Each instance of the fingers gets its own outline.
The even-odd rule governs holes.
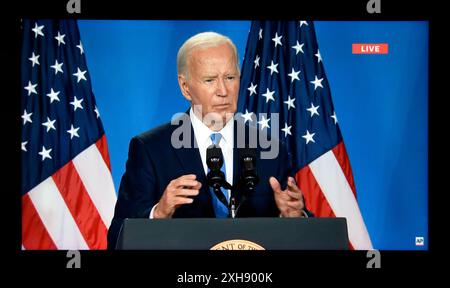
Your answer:
[[[292,177],[288,177],[287,184],[288,185],[287,189],[286,189],[288,193],[287,193],[290,197],[295,199],[302,200],[303,198],[303,194],[301,190],[297,185],[294,178]]]
[[[192,198],[184,197],[178,197],[174,199],[174,204],[178,206],[180,205],[189,204],[193,203],[193,199]]]
[[[202,185],[199,181],[195,180],[197,175],[193,174],[190,174],[188,175],[183,175],[176,179],[172,180],[169,184],[166,189],[167,197],[169,197],[169,201],[173,203],[178,205],[183,204],[188,204],[193,202],[193,199],[187,197],[197,196]]]
[[[185,175],[178,177],[178,178],[171,181],[169,185],[176,186],[174,187],[185,186],[194,186],[198,184],[196,183],[200,183],[194,179],[196,179],[196,175],[194,174],[187,174],[189,175]]]
[[[200,189],[202,185],[201,182],[194,180],[183,180],[185,181],[180,181],[176,183],[174,187],[177,188],[191,189],[195,189],[199,190]]]
[[[196,180],[196,175],[194,174],[180,176],[180,177],[171,181],[167,186],[155,209],[154,214],[154,218],[170,218],[173,214],[177,208],[183,205],[193,203],[194,199],[190,198],[199,194],[199,191],[201,187],[201,183]]]
[[[198,190],[200,189],[202,185],[200,181],[195,180],[197,175],[193,174],[188,174],[190,175],[184,175],[176,179],[171,181],[169,185],[172,189],[177,189],[181,188]]]
[[[287,184],[291,191],[294,191],[298,193],[302,193],[301,192],[295,181],[296,180],[292,177],[288,177]]]
[[[290,208],[296,210],[300,210],[304,208],[303,202],[301,201],[295,200],[293,201],[286,201],[286,205]]]
[[[176,179],[181,179],[194,180],[196,179],[196,175],[194,174],[186,174],[188,175],[183,175]]]
[[[174,191],[174,195],[177,196],[186,196],[184,197],[194,196],[198,195],[199,191],[200,190],[188,189],[175,189]]]
[[[175,197],[190,197],[195,196],[199,194],[199,191],[202,185],[199,181],[195,180],[196,176],[193,174],[189,174],[191,175],[184,175],[170,182],[168,186],[168,190],[171,195]],[[176,203],[179,204],[183,204],[181,203]]]
[[[291,199],[292,198],[296,200],[302,200],[302,195],[301,193],[288,190],[286,190],[288,197],[289,195]]]
[[[270,177],[269,180],[270,185],[272,189],[275,193],[280,193],[282,192],[280,184],[276,178],[272,177]]]

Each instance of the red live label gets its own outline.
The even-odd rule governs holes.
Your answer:
[[[355,54],[388,54],[388,44],[386,43],[355,43],[353,44],[352,45],[352,53]]]

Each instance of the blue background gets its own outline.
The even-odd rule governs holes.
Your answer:
[[[428,248],[428,42],[428,22],[327,22],[315,21],[317,38],[329,82],[338,119],[352,167],[358,195],[358,202],[374,247],[383,250],[420,250]],[[120,21],[78,20],[79,27],[95,95],[107,136],[115,186],[117,191],[125,167],[129,141],[134,136],[170,120],[174,113],[185,111],[190,105],[179,92],[176,69],[176,56],[178,49],[187,38],[198,32],[215,31],[229,36],[236,43],[242,61],[251,21]],[[389,55],[352,55],[352,43],[389,43]],[[425,236],[425,246],[416,247],[415,236]]]

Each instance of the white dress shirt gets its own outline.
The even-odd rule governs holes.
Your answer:
[[[194,136],[199,150],[205,174],[207,176],[208,170],[206,159],[206,151],[209,146],[213,144],[210,135],[214,133],[220,133],[222,137],[219,143],[219,147],[221,148],[224,159],[226,179],[229,184],[233,186],[233,157],[234,135],[234,121],[232,117],[220,131],[214,131],[210,129],[194,114],[193,109],[190,109],[190,118],[194,132]],[[153,220],[153,215],[156,205],[152,209],[149,218]],[[230,191],[226,190],[228,193],[228,200],[230,197]],[[198,180],[199,175],[197,175]]]

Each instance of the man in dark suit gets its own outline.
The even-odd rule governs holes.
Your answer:
[[[206,149],[213,143],[223,151],[224,164],[222,169],[228,182],[233,185],[237,183],[239,172],[241,168],[238,157],[239,138],[244,137],[247,144],[253,127],[246,127],[248,135],[239,129],[234,117],[237,107],[240,74],[236,47],[228,37],[213,32],[199,33],[187,40],[179,50],[177,59],[178,71],[178,80],[182,94],[192,104],[188,113],[176,120],[135,137],[131,140],[125,174],[122,178],[114,216],[108,234],[108,248],[114,248],[124,218],[151,218],[200,217],[227,217],[228,208],[223,205],[207,184]],[[258,156],[257,163],[257,173],[260,180],[255,189],[244,201],[241,194],[236,194],[237,202],[242,203],[236,217],[302,217],[306,215],[302,193],[296,184],[292,174],[289,155],[284,145],[276,141],[278,146],[277,157],[270,159]],[[230,201],[230,191],[222,189],[227,201]],[[262,150],[258,144],[257,155],[261,155]]]

